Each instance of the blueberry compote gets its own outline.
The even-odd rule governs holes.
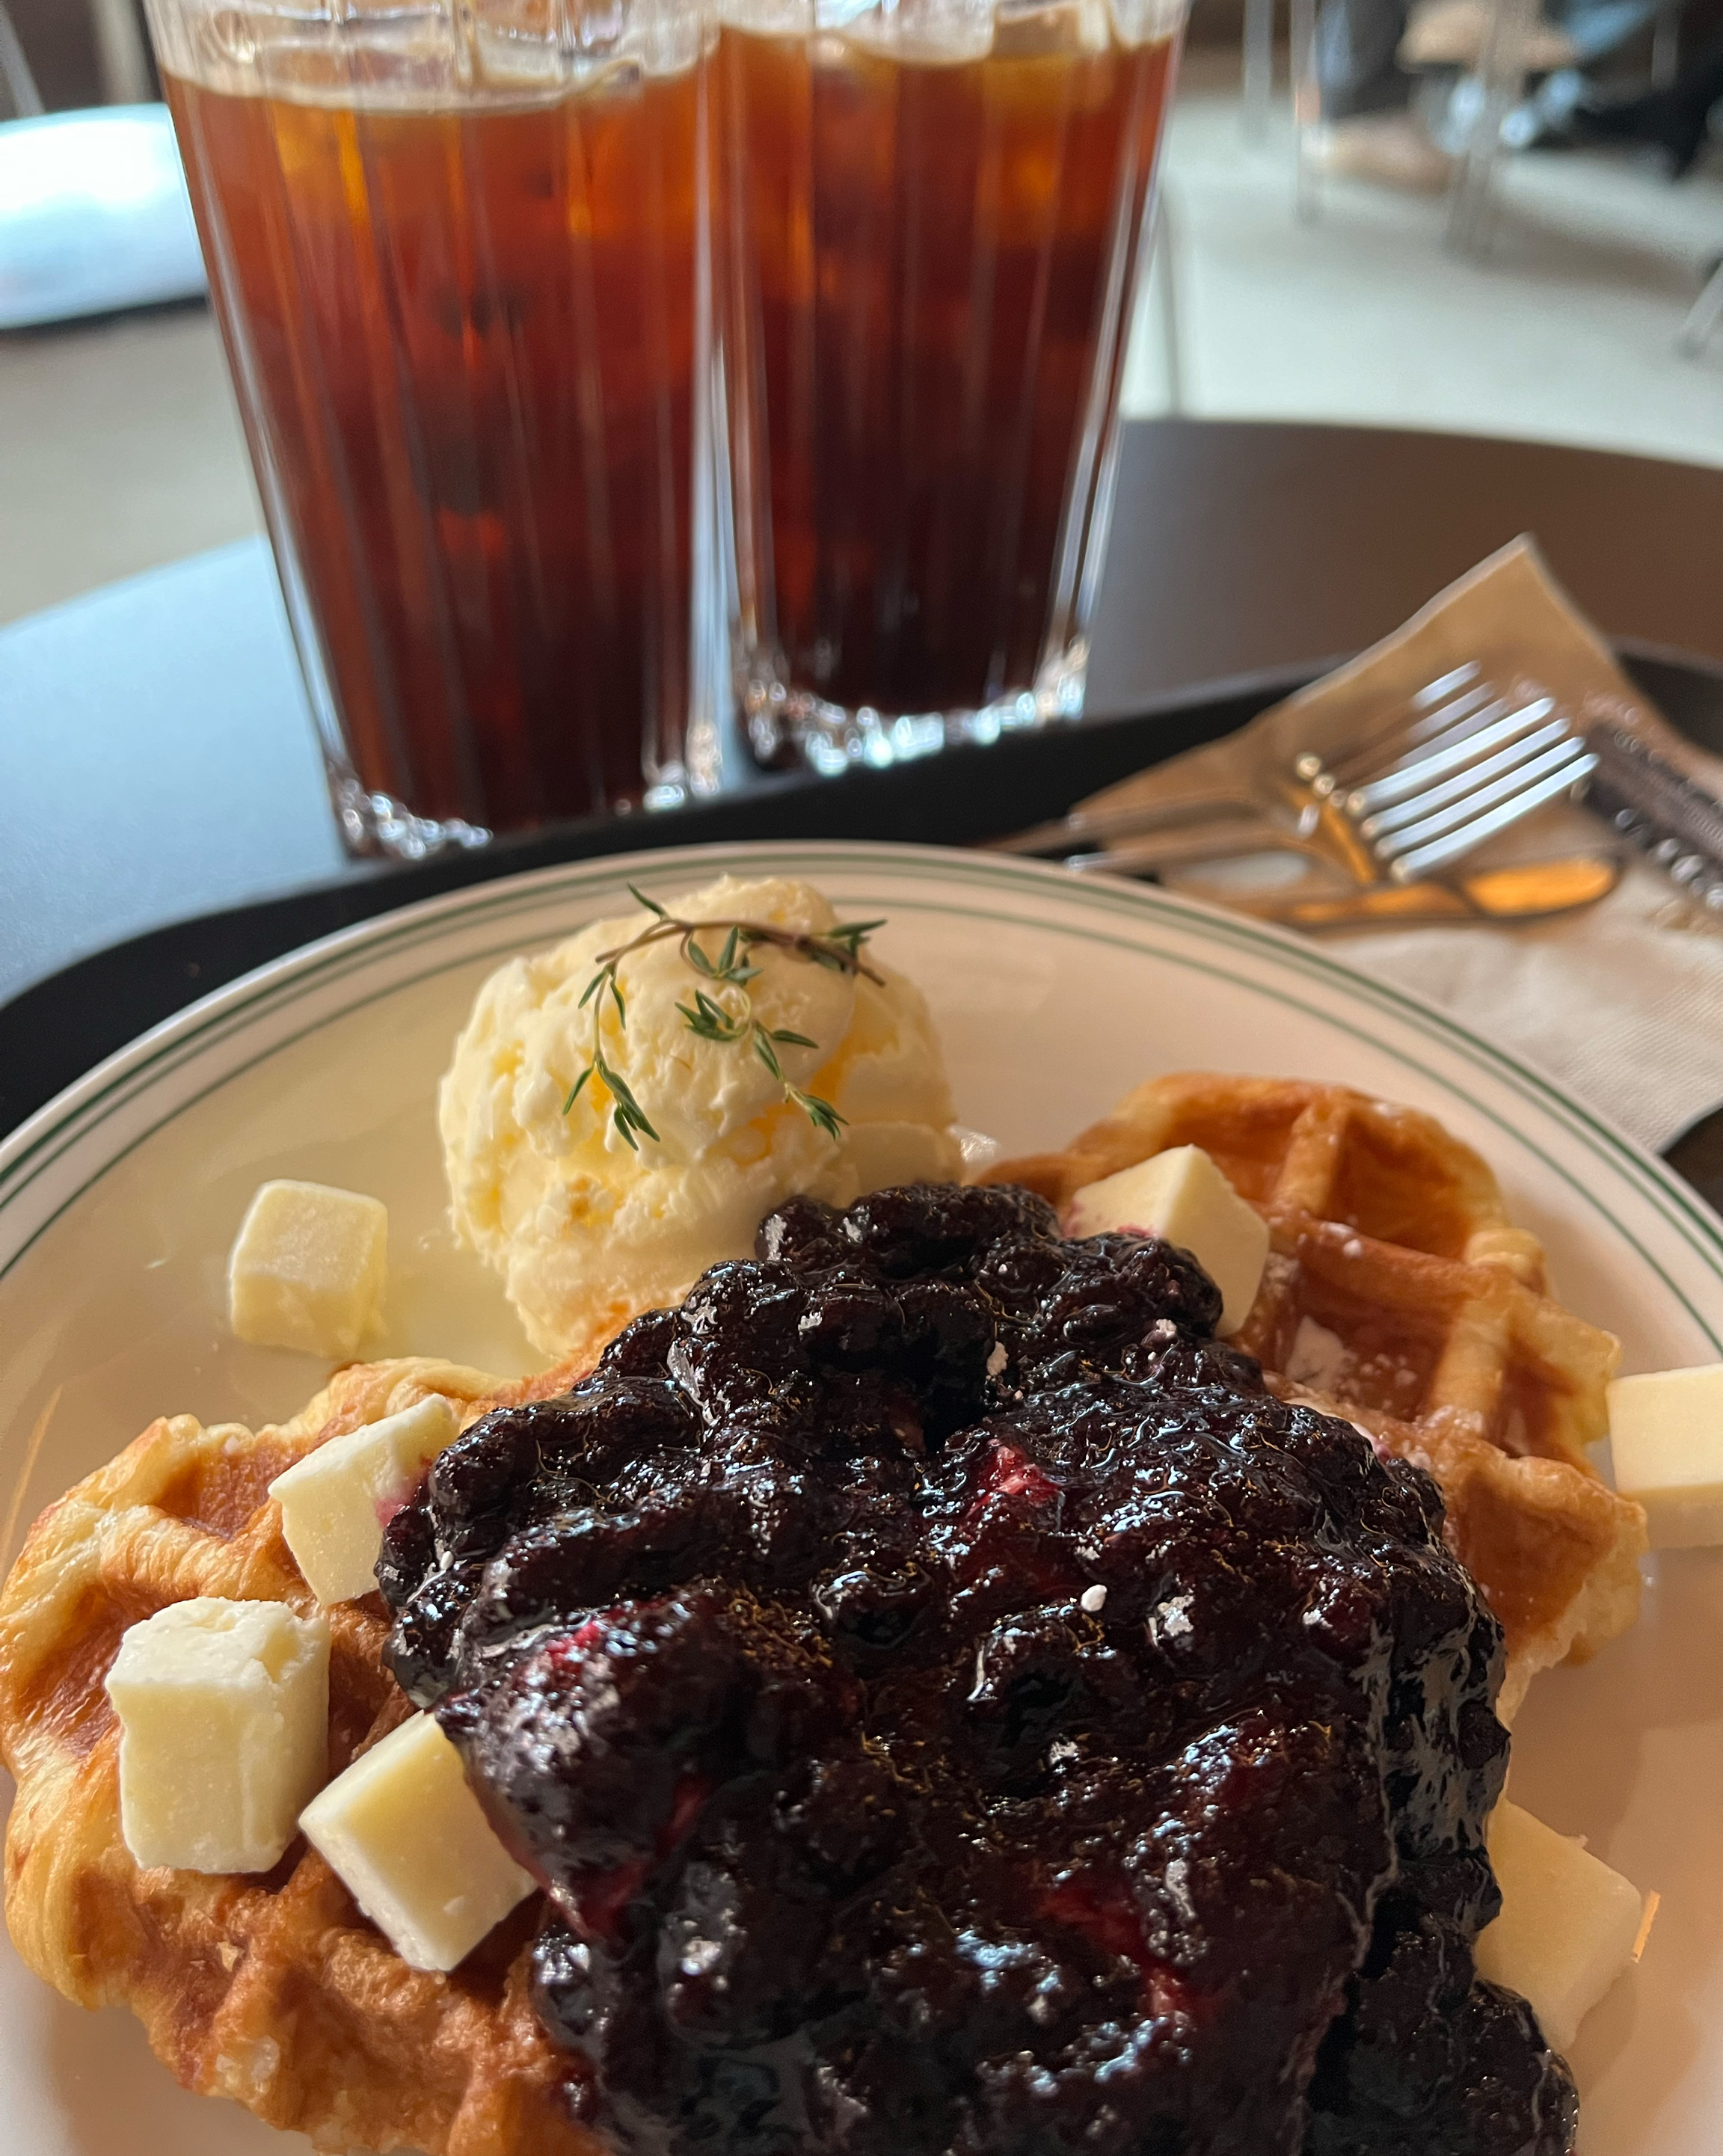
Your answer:
[[[497,1826],[550,1897],[533,1954],[539,2014],[570,2057],[574,2111],[623,2149],[695,2156],[1561,2156],[1572,2144],[1575,2095],[1523,2002],[1474,1978],[1471,1942],[1499,1903],[1479,1829],[1505,1774],[1498,1626],[1443,1543],[1438,1489],[1342,1423],[1272,1398],[1254,1362],[1213,1339],[1218,1294],[1184,1253],[1126,1236],[1062,1241],[1050,1209],[1022,1191],[931,1186],[879,1193],[842,1213],[795,1200],[764,1222],[756,1260],[712,1269],[679,1308],[638,1320],[567,1396],[490,1414],[446,1451],[388,1532],[379,1578],[397,1615],[390,1658],[408,1693],[438,1712]]]

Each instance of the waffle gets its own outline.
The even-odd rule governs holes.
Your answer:
[[[464,1425],[493,1405],[564,1390],[584,1366],[571,1363],[514,1386],[446,1363],[415,1360],[349,1368],[290,1422],[257,1430],[165,1418],[42,1516],[0,1595],[0,1751],[18,1784],[6,1848],[7,1917],[18,1949],[40,1976],[82,2005],[129,2005],[183,2087],[228,2097],[329,2151],[424,2150],[430,2156],[600,2156],[562,2102],[572,2062],[542,2034],[528,1996],[527,1948],[539,1912],[531,1899],[450,1977],[411,1971],[361,1914],[334,1872],[301,1841],[264,1877],[210,1876],[134,1865],[120,1831],[116,1725],[102,1684],[125,1629],[167,1604],[200,1594],[279,1599],[306,1611],[313,1601],[284,1543],[268,1482],[316,1444],[438,1392],[451,1399]],[[1583,1448],[1601,1434],[1616,1343],[1547,1299],[1541,1249],[1508,1220],[1489,1169],[1429,1119],[1335,1087],[1198,1075],[1151,1082],[1062,1152],[1001,1165],[990,1179],[1024,1183],[1061,1205],[1078,1187],[1177,1143],[1202,1144],[1270,1222],[1273,1255],[1239,1342],[1263,1358],[1276,1390],[1351,1418],[1384,1447],[1432,1471],[1447,1492],[1449,1537],[1503,1620],[1510,1650],[1505,1719],[1536,1668],[1592,1651],[1633,1618],[1644,1521],[1591,1471]],[[377,1596],[331,1611],[330,1768],[336,1774],[411,1712],[382,1661],[388,1620]]]
[[[997,1164],[987,1179],[1027,1184],[1062,1209],[1079,1188],[1176,1145],[1205,1148],[1270,1225],[1271,1250],[1261,1287],[1236,1342],[1261,1359],[1274,1391],[1351,1419],[1382,1448],[1432,1472],[1445,1493],[1449,1544],[1479,1581],[1505,1631],[1508,1661],[1498,1712],[1510,1721],[1533,1674],[1564,1659],[1583,1660],[1634,1620],[1646,1536],[1643,1509],[1613,1492],[1592,1468],[1585,1448],[1607,1433],[1605,1387],[1615,1368],[1618,1343],[1550,1299],[1541,1245],[1509,1219],[1489,1167],[1429,1116],[1334,1086],[1192,1072],[1150,1081],[1062,1152]]]
[[[141,2019],[154,2051],[187,2089],[233,2097],[272,2125],[303,2131],[320,2150],[381,2152],[410,2148],[440,2156],[592,2156],[599,2145],[570,2123],[559,2093],[571,2063],[541,2032],[527,1994],[527,1946],[538,1916],[534,1897],[449,1977],[410,1970],[360,1913],[337,1876],[301,1840],[263,1877],[211,1876],[133,1863],[119,1821],[118,1729],[102,1685],[125,1629],[167,1604],[200,1594],[281,1600],[305,1613],[315,1606],[284,1542],[268,1482],[317,1443],[438,1392],[451,1399],[464,1424],[496,1403],[563,1389],[579,1372],[567,1368],[514,1387],[446,1363],[404,1361],[346,1368],[300,1414],[279,1427],[203,1426],[187,1415],[158,1420],[116,1459],[49,1509],[33,1530],[0,1599],[0,1749],[18,1785],[5,1851],[7,1915],[14,1943],[38,1974],[84,2006],[127,2005]],[[412,1712],[381,1659],[388,1624],[380,1596],[331,1610],[330,1767],[335,1774]]]

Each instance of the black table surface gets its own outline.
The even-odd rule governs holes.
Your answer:
[[[1723,626],[1714,565],[1723,555],[1723,472],[1599,453],[1431,434],[1171,420],[1127,426],[1084,725],[899,769],[829,782],[779,781],[686,811],[562,827],[451,860],[405,870],[347,861],[335,835],[308,713],[266,547],[249,541],[133,579],[0,630],[0,1133],[106,1051],[211,987],[311,937],[460,881],[597,851],[761,835],[878,836],[965,843],[1053,813],[1099,784],[1238,723],[1336,656],[1376,639],[1500,543],[1531,531],[1573,598],[1633,655],[1634,671],[1672,718],[1723,751]]]

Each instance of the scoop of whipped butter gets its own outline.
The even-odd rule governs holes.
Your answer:
[[[601,1084],[589,1081],[570,1106],[568,1096],[592,1053],[593,1004],[580,1005],[602,959],[652,924],[646,911],[595,923],[549,951],[507,963],[484,984],[440,1088],[439,1119],[454,1229],[501,1276],[534,1345],[552,1355],[595,1350],[633,1314],[679,1300],[711,1263],[751,1255],[758,1221],[791,1194],[808,1194],[842,1207],[869,1190],[908,1181],[956,1179],[962,1172],[951,1092],[937,1038],[920,991],[863,947],[877,982],[761,944],[752,947],[751,1014],[772,1032],[804,1035],[815,1047],[777,1046],[785,1078],[830,1103],[845,1121],[836,1140],[814,1125],[748,1045],[697,1037],[679,1010],[705,983],[670,938],[627,956],[618,967],[626,1020],[602,997],[603,1050],[658,1134],[632,1151],[611,1123],[612,1099]],[[829,901],[805,882],[726,879],[662,901],[682,920],[743,920],[817,935],[838,925]],[[715,958],[725,938],[716,929],[704,942]]]

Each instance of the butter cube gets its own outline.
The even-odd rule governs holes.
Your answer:
[[[428,1464],[459,1434],[455,1413],[445,1397],[432,1394],[406,1409],[329,1440],[288,1469],[269,1486],[269,1494],[281,1504],[283,1535],[307,1584],[320,1602],[327,1604],[351,1599],[375,1590],[375,1571],[386,1523],[413,1495]]]
[[[329,1635],[321,1618],[302,1620],[282,1603],[199,1598],[169,1605],[126,1630],[105,1683],[119,1722],[121,1832],[136,1862],[213,1874],[263,1872],[274,1868],[295,1836],[300,1813],[326,1778]]]
[[[1644,1506],[1653,1548],[1723,1543],[1723,1363],[1618,1378],[1608,1386],[1607,1398],[1616,1485],[1620,1492]]]
[[[1640,1930],[1644,1901],[1638,1890],[1572,1839],[1556,1833],[1520,1808],[1503,1799],[1490,1817],[1488,1846],[1503,1898],[1501,1914],[1478,1936],[1475,1958],[1479,1974],[1526,1998],[1546,2041],[1556,2051],[1567,2051],[1586,2014],[1600,2000],[1633,1959]]]
[[[1070,1201],[1064,1228],[1074,1238],[1116,1230],[1156,1236],[1191,1252],[1222,1292],[1223,1311],[1217,1331],[1223,1337],[1238,1330],[1255,1298],[1270,1245],[1268,1224],[1235,1190],[1209,1155],[1198,1147],[1175,1147],[1075,1191]]]
[[[336,1359],[351,1358],[372,1319],[382,1291],[386,1265],[387,1214],[382,1202],[365,1195],[308,1182],[275,1180],[260,1185],[246,1214],[228,1261],[230,1317],[234,1334],[253,1345],[295,1348]]]
[[[432,1717],[421,1712],[360,1757],[309,1804],[300,1822],[305,1834],[409,1967],[444,1972],[454,1969],[533,1889],[534,1881],[505,1851],[468,1783],[459,1753]]]

